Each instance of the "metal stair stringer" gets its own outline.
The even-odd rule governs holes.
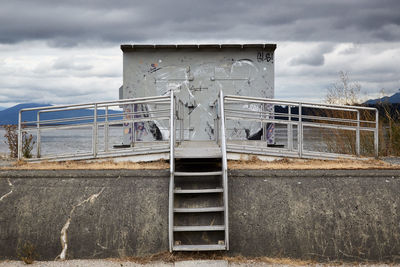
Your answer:
[[[214,142],[208,142],[203,144],[219,149],[221,153],[217,154],[213,153],[208,155],[204,154],[204,151],[209,151],[201,144],[196,147],[188,147],[184,154],[181,147],[176,148],[174,136],[172,133],[171,142],[170,166],[169,207],[169,251],[204,251],[229,250],[228,194],[226,145],[225,140],[221,140],[220,145]],[[174,119],[171,119],[171,129],[175,129]],[[220,119],[221,123],[220,128],[224,127],[224,122]],[[224,136],[224,129],[221,129],[221,136]],[[178,156],[175,152],[176,149],[180,152]],[[203,153],[196,153],[201,150]],[[170,116],[174,116],[173,111]],[[203,156],[198,157],[199,154]]]

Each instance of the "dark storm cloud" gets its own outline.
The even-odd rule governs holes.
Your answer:
[[[197,40],[253,40],[298,41],[356,42],[399,41],[400,9],[400,0],[364,0],[354,1],[342,0],[320,1],[291,1],[287,0],[267,1],[262,0],[248,1],[180,1],[176,0],[162,1],[130,1],[126,0],[110,1],[103,0],[97,1],[60,1],[46,0],[28,1],[15,0],[11,1],[3,1],[0,11],[0,43],[14,43],[30,40],[46,40],[51,46],[67,47],[90,42],[107,43],[138,42],[151,42],[162,41],[169,42]]]

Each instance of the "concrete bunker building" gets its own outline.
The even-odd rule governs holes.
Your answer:
[[[120,45],[123,52],[123,85],[120,89],[119,98],[122,99],[169,95],[171,90],[183,101],[185,110],[184,129],[184,140],[203,141],[214,139],[214,117],[213,108],[217,99],[218,93],[221,89],[225,95],[235,95],[268,98],[274,98],[274,52],[276,48],[275,44],[206,44],[202,45]],[[168,140],[168,126],[167,122],[155,120],[154,122],[127,123],[124,125],[123,144],[128,145],[134,140],[144,141],[163,140]],[[244,139],[264,139],[270,144],[274,144],[274,124],[263,126],[256,122],[235,121],[227,125],[229,132],[227,138]],[[159,107],[148,105],[124,105],[125,112],[133,112],[143,114]],[[250,110],[260,111],[260,106],[249,106],[245,107]],[[274,106],[270,105],[263,108],[272,112]],[[268,134],[262,134],[263,130]]]

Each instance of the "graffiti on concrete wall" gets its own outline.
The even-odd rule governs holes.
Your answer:
[[[124,89],[126,98],[143,97],[162,95],[169,95],[171,90],[184,102],[185,108],[184,126],[186,139],[195,140],[209,140],[214,138],[214,123],[215,111],[212,104],[217,98],[219,90],[223,90],[225,95],[238,95],[273,98],[274,94],[274,51],[253,49],[243,50],[222,50],[217,53],[199,50],[160,50],[140,51],[124,54],[124,68],[130,71],[124,71]],[[168,139],[168,121],[155,121],[136,123],[132,127],[137,137],[143,140],[159,138],[164,140]],[[259,122],[241,121],[227,122],[227,128],[237,130],[231,131],[232,138],[241,138],[245,139],[257,135],[261,128]],[[274,128],[271,124],[264,134],[264,139],[269,143],[274,143]],[[150,105],[139,109],[151,109]]]

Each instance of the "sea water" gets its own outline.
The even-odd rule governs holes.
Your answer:
[[[90,126],[85,128],[73,129],[50,130],[42,131],[41,134],[41,152],[42,156],[54,154],[90,153],[92,150],[92,136],[93,130]],[[324,139],[328,133],[325,133],[323,130],[314,128],[305,128],[303,143],[304,149],[316,151],[326,151],[326,146]],[[120,127],[109,127],[109,144],[108,148],[112,151],[113,145],[122,145],[123,129]],[[282,125],[275,125],[275,140],[277,145],[283,145],[286,149],[288,144],[287,139],[288,134],[286,126]],[[5,142],[5,130],[0,127],[0,154],[4,154],[9,153],[8,145]],[[98,150],[103,151],[105,146],[104,133],[104,128],[100,127],[98,131]],[[33,129],[27,132],[33,135],[33,141],[35,142],[33,146],[32,154],[36,156],[36,129]],[[295,127],[293,130],[293,146],[296,151],[297,149],[297,131]]]

